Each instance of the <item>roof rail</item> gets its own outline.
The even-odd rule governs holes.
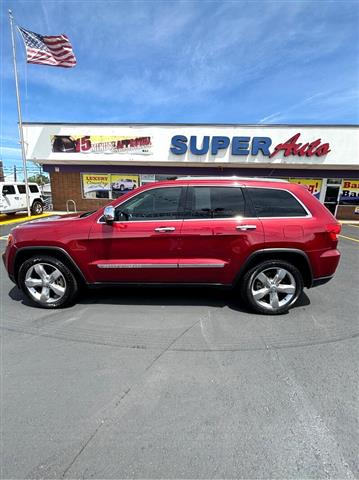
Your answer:
[[[187,176],[183,177],[179,177],[175,180],[248,180],[274,182],[284,182],[288,183],[288,180],[275,178],[253,177],[249,177],[229,176]]]

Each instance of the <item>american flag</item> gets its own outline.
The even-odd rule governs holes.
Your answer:
[[[63,34],[54,36],[45,36],[23,29],[25,28],[18,27],[24,41],[28,63],[49,65],[63,67],[74,67],[76,64],[76,59],[73,52],[71,44],[67,36]]]

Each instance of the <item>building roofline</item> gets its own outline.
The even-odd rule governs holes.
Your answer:
[[[175,126],[196,126],[241,127],[266,127],[264,128],[273,127],[341,127],[359,127],[359,124],[252,124],[222,123],[159,123],[161,122],[153,123],[118,123],[96,122],[83,122],[85,123],[77,122],[30,122],[22,121],[23,125],[31,125],[68,126],[78,126],[82,125],[87,126],[128,126]]]

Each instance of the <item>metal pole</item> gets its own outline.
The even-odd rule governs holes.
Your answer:
[[[29,194],[29,190],[27,174],[26,158],[24,141],[23,134],[22,120],[21,109],[19,88],[18,83],[18,79],[16,59],[16,54],[14,33],[13,26],[13,19],[12,10],[8,10],[9,17],[12,41],[13,59],[15,82],[16,87],[17,103],[18,116],[19,126],[19,131],[20,141],[22,156],[23,165],[25,180],[26,192],[27,212],[29,217],[31,215]]]

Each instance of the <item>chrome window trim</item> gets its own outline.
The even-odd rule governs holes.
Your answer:
[[[129,221],[114,221],[110,223],[115,224],[121,224],[119,223],[126,224],[143,223],[147,223],[152,222],[157,224],[160,222],[183,222],[183,218],[179,219],[162,219],[164,220],[158,219],[147,220]],[[108,222],[99,222],[100,219],[96,222],[101,224],[105,224]],[[168,226],[167,224],[163,226]],[[103,216],[99,217],[102,218],[102,217]]]
[[[226,187],[237,188],[253,188],[286,191],[296,199],[306,212],[306,215],[300,216],[275,216],[269,217],[265,216],[247,217],[243,217],[243,219],[250,220],[280,219],[308,219],[312,218],[312,214],[310,212],[300,199],[292,192],[286,189],[273,187],[245,185],[238,184],[236,185],[229,185]],[[208,221],[221,221],[225,220],[238,221],[243,221],[235,217],[223,217],[221,218],[192,218],[170,219],[162,220],[165,222]],[[180,188],[191,187],[192,185],[186,185],[169,187],[168,185],[163,185],[148,189],[147,191],[159,188]],[[139,222],[161,222],[161,219],[152,219],[150,220],[139,220]],[[214,187],[219,186],[208,183],[209,184],[193,185],[195,186],[205,187],[207,186]],[[100,221],[103,216],[102,214],[96,223],[105,224],[107,223],[104,221]],[[127,221],[114,221],[113,223],[131,223]],[[142,192],[138,192],[130,198],[134,198]],[[120,201],[114,208],[116,208],[122,204]]]

